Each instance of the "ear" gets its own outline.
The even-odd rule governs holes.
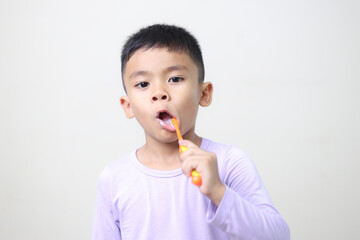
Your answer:
[[[213,86],[211,82],[207,82],[205,83],[201,83],[201,92],[200,103],[199,101],[200,106],[205,107],[209,106],[211,103],[212,102]]]
[[[134,117],[133,111],[132,111],[130,102],[128,98],[128,96],[124,96],[120,98],[120,103],[125,113],[126,117],[130,119]]]

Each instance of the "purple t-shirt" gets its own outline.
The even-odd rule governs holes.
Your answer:
[[[169,171],[163,171],[151,169],[141,164],[138,160],[134,151],[122,158],[109,164],[102,172],[99,178],[95,210],[93,230],[93,240],[103,240],[166,239],[202,239],[206,240],[215,239],[274,239],[278,240],[290,239],[289,227],[273,205],[253,163],[247,155],[235,146],[219,144],[203,138],[200,149],[215,153],[217,157],[220,179],[227,187],[223,198],[218,208],[199,191],[197,186],[193,185],[190,178],[185,177],[181,168]]]

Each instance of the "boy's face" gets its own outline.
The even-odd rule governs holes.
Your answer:
[[[143,128],[147,137],[162,142],[171,142],[176,141],[175,129],[171,124],[170,117],[176,117],[180,123],[180,129],[185,138],[190,139],[194,136],[195,122],[199,105],[206,106],[211,103],[212,87],[211,83],[199,83],[198,78],[198,70],[196,65],[190,57],[186,53],[170,52],[165,48],[152,48],[148,49],[140,49],[136,51],[127,63],[123,76],[125,87],[128,95],[121,98],[121,104],[128,118],[135,117]]]

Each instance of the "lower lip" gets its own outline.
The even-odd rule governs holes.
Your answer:
[[[174,132],[176,131],[175,127],[171,125],[165,123],[164,121],[160,120],[160,124],[164,129],[169,131]]]

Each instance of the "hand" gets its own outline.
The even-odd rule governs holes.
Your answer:
[[[205,195],[217,206],[219,205],[225,192],[226,186],[221,182],[218,171],[217,159],[215,154],[201,149],[196,145],[190,141],[186,140],[180,140],[179,144],[187,147],[189,149],[180,155],[180,159],[183,172],[188,177],[190,177],[192,170],[198,171],[202,179],[202,183],[199,187],[200,192]]]

